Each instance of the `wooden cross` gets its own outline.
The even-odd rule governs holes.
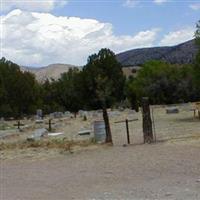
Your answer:
[[[52,130],[52,125],[56,123],[52,123],[52,119],[49,119],[48,123],[45,124],[48,124],[48,131],[51,132]]]
[[[130,119],[125,119],[125,120],[114,122],[117,123],[125,123],[126,125],[127,139],[127,143],[130,144],[130,140],[129,129],[129,122],[136,121],[139,119],[135,119],[129,120]]]
[[[20,127],[25,125],[21,123],[20,120],[17,122],[18,123],[13,125],[18,127],[16,128],[20,130]]]

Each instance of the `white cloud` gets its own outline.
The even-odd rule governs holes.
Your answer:
[[[57,62],[81,65],[86,62],[88,55],[98,51],[101,48],[110,48],[117,53],[124,50],[135,48],[153,46],[158,34],[159,29],[153,29],[140,32],[134,35],[126,35],[116,36],[113,32],[113,26],[109,23],[102,23],[96,20],[90,19],[83,19],[76,17],[59,17],[46,13],[32,13],[19,10],[15,10],[2,17],[2,23],[0,27],[3,31],[1,36],[3,48],[2,49],[2,55],[11,60],[19,64],[28,65],[37,65],[39,66]]]
[[[167,2],[169,0],[153,0],[153,2],[157,4],[161,4]]]
[[[194,10],[196,10],[194,11],[200,10],[200,3],[193,3],[195,4],[191,4],[189,7]]]
[[[123,5],[123,6],[133,8],[137,6],[138,5],[143,2],[143,3],[147,3],[149,1],[147,0],[146,2],[141,0],[126,0]],[[169,1],[170,0],[152,0],[152,2],[158,5],[160,5]]]
[[[52,10],[56,7],[63,6],[67,4],[68,0],[61,0],[63,1],[55,0],[1,0],[1,10],[4,11],[9,11],[13,9],[20,9],[30,11],[37,11],[41,12],[43,11],[47,12]]]
[[[140,0],[126,0],[124,4],[122,4],[126,7],[128,7],[132,8],[136,6],[140,3]]]
[[[186,41],[191,39],[194,38],[194,34],[195,30],[194,28],[189,27],[184,29],[183,29],[172,32],[170,32],[164,36],[162,40],[160,41],[160,45],[167,46],[171,45],[175,45]]]

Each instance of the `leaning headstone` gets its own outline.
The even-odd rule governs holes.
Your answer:
[[[166,108],[166,113],[168,114],[172,114],[179,113],[179,109],[176,107],[168,107],[170,108]]]

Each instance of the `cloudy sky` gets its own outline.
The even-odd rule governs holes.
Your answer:
[[[1,21],[0,28],[1,50],[1,55],[21,65],[32,66],[44,66],[53,63],[65,63],[77,65],[85,65],[88,55],[96,52],[100,49],[106,47],[111,49],[116,53],[131,49],[145,47],[174,45],[194,38],[195,24],[200,18],[200,0],[126,0],[1,0],[0,9]]]

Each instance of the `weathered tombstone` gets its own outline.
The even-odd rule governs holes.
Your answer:
[[[143,129],[144,139],[144,143],[149,143],[153,142],[153,134],[152,123],[150,110],[149,99],[148,97],[143,97],[142,100],[142,107],[143,123]]]

